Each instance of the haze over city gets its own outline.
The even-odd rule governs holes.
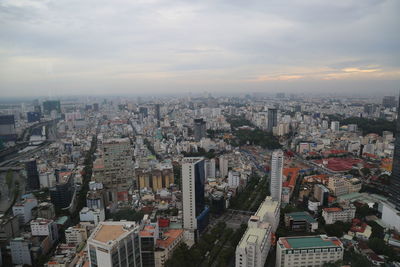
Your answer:
[[[315,92],[362,93],[373,94],[378,91],[394,94],[399,87],[400,73],[399,57],[400,37],[398,33],[400,2],[395,0],[335,1],[169,1],[156,0],[146,1],[54,1],[2,0],[0,4],[0,89],[2,97],[21,96],[59,96],[75,94],[101,94],[182,93],[208,91],[222,94],[256,92]]]

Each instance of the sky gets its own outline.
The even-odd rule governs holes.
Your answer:
[[[213,93],[227,94],[235,92],[337,92],[395,94],[400,88],[400,0],[264,0],[260,1],[240,0],[58,0],[0,0],[0,95],[4,97],[11,96],[58,96],[84,94],[89,95],[193,93],[206,91]]]

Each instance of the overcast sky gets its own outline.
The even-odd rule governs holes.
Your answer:
[[[0,91],[2,96],[53,96],[75,94],[128,94],[192,92],[232,92],[279,91],[306,92],[310,91],[331,92],[396,92],[400,87],[400,0],[264,0],[260,1],[242,0],[111,0],[0,0]]]

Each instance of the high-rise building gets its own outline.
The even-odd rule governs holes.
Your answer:
[[[133,152],[131,148],[130,140],[127,138],[115,138],[113,139],[104,140],[102,145],[103,149],[103,163],[98,165],[94,168],[94,174],[93,179],[97,182],[101,182],[108,191],[114,195],[110,201],[115,201],[117,200],[115,196],[118,192],[126,192],[132,183],[133,181]]]
[[[30,223],[32,236],[48,236],[51,243],[54,244],[58,239],[58,228],[56,223],[52,220],[41,218],[37,218],[36,220],[32,220]]]
[[[128,266],[138,267],[142,266],[139,236],[139,226],[135,222],[123,221],[117,221],[111,222],[101,222],[95,229],[87,241],[88,253],[91,267],[97,267]]]
[[[389,188],[389,198],[392,203],[396,206],[396,209],[400,210],[400,105],[398,108],[398,112],[396,126],[395,144],[393,160],[392,171],[390,182],[391,184]],[[400,102],[400,96],[399,98],[399,104]]]
[[[156,104],[155,107],[155,118],[159,121],[161,119],[161,115],[160,104]]]
[[[264,266],[267,257],[271,246],[271,242],[273,234],[276,230],[279,224],[280,214],[280,202],[272,200],[272,198],[268,196],[260,206],[254,216],[251,216],[248,222],[248,227],[236,248],[235,257],[236,266],[241,267],[260,267]]]
[[[281,200],[283,176],[283,171],[284,155],[282,150],[274,150],[272,154],[271,161],[271,165],[270,186],[270,192],[272,199],[276,201],[280,201]]]
[[[269,108],[268,111],[268,112],[267,131],[271,133],[273,132],[273,128],[277,126],[277,118],[278,110],[274,108]]]
[[[382,101],[382,105],[386,108],[391,108],[396,107],[396,97],[394,96],[384,96]]]
[[[48,100],[43,102],[43,110],[44,114],[48,115],[52,112],[51,111],[55,110],[59,113],[61,113],[61,108],[60,101],[58,100]]]
[[[340,124],[339,121],[332,121],[331,124],[331,130],[334,132],[338,132],[340,128]]]
[[[32,245],[31,241],[22,237],[18,237],[13,239],[10,241],[10,248],[12,260],[12,263],[16,265],[32,265],[32,255],[31,251]]]
[[[277,243],[276,256],[276,267],[287,267],[310,266],[322,266],[326,263],[330,262],[332,263],[343,259],[344,249],[342,242],[336,237],[328,237],[324,235],[312,236],[280,237]]]
[[[28,123],[37,122],[41,121],[40,120],[40,116],[42,115],[38,112],[27,112],[27,119]]]
[[[226,157],[222,156],[220,156],[219,159],[219,174],[221,178],[225,178],[228,174],[228,159]]]
[[[195,141],[199,141],[203,138],[206,137],[206,122],[202,119],[195,119],[194,122],[194,133]]]
[[[31,190],[36,190],[40,189],[40,184],[39,173],[37,169],[37,166],[36,159],[31,159],[25,163],[25,168],[27,175],[28,188]]]
[[[196,242],[198,234],[204,230],[208,223],[209,208],[205,204],[205,176],[204,159],[200,157],[187,157],[182,160],[182,181],[183,223],[189,245]]]
[[[16,141],[17,137],[15,125],[15,120],[14,115],[0,115],[0,140],[7,142],[10,141]]]
[[[66,174],[68,175],[57,175],[59,176],[57,184],[49,190],[51,201],[55,207],[60,209],[67,208],[70,204],[71,203],[75,188],[74,187],[73,178],[71,174]]]

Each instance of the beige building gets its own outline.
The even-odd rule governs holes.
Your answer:
[[[317,236],[282,237],[278,239],[276,253],[276,267],[318,267],[323,266],[324,263],[332,262],[332,263],[343,259],[344,249],[342,242],[337,237],[328,237],[324,235]]]
[[[155,267],[162,267],[165,265],[165,261],[169,259],[172,255],[174,251],[183,241],[184,236],[184,232],[183,229],[172,229],[163,233],[162,238],[157,240],[156,243],[156,249],[154,253],[155,263]]]
[[[336,222],[336,221],[347,222],[351,222],[351,220],[355,217],[356,209],[354,205],[352,204],[346,204],[348,205],[343,205],[343,207],[324,208],[322,212],[322,216],[324,219],[326,224],[332,224]]]
[[[74,226],[70,227],[69,228],[65,230],[65,234],[66,242],[67,244],[71,244],[78,245],[87,240],[87,231],[86,227],[83,227],[79,225]]]
[[[158,170],[159,169],[152,170],[136,169],[135,171],[135,175],[137,183],[138,183],[139,189],[147,188],[151,188],[153,191],[157,191],[166,188],[170,187],[170,185],[174,183],[174,178],[173,171],[172,169],[168,169]]]

